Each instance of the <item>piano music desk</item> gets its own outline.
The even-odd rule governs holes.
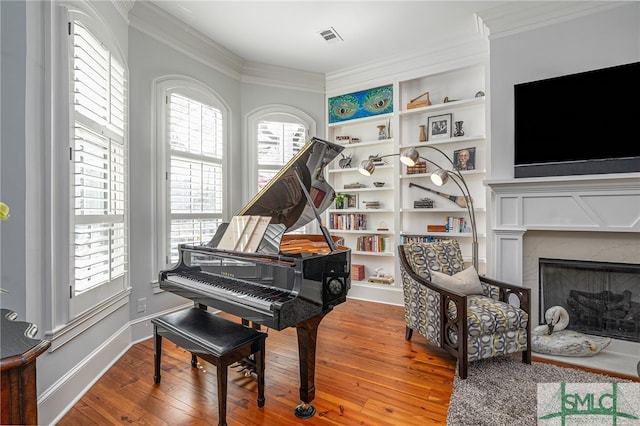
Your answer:
[[[258,407],[263,407],[265,400],[264,396],[265,340],[268,334],[212,314],[203,309],[194,307],[155,318],[151,320],[154,325],[154,383],[159,384],[161,379],[160,372],[161,346],[163,337],[191,352],[192,356],[191,364],[193,368],[197,368],[197,356],[217,366],[217,375],[219,418],[218,426],[226,426],[227,367],[232,364],[254,354],[258,386],[258,396],[257,401]]]

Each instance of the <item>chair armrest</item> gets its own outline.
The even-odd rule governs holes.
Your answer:
[[[513,299],[509,296],[513,295],[518,299],[520,308],[528,314],[531,314],[531,290],[528,288],[513,284],[508,283],[479,275],[480,281],[490,285],[498,287],[499,291],[499,300],[513,305]]]

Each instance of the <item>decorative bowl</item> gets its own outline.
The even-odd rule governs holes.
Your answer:
[[[385,184],[385,182],[373,182],[373,185],[376,187],[383,187]]]

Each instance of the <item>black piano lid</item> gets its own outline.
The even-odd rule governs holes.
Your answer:
[[[302,148],[263,188],[244,208],[238,215],[255,215],[272,217],[271,225],[282,224],[285,228],[285,232],[297,229],[307,224],[316,218],[313,209],[309,204],[298,179],[297,173],[311,197],[318,213],[324,212],[331,204],[335,196],[335,190],[326,182],[323,170],[345,147],[318,138],[313,136]]]

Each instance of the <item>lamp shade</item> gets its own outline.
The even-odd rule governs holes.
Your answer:
[[[419,154],[417,150],[414,148],[406,148],[400,155],[400,161],[405,164],[409,166],[415,166],[419,158]]]
[[[361,162],[359,169],[360,173],[366,176],[370,176],[374,173],[375,169],[375,165],[373,161],[370,159]]]
[[[431,175],[431,179],[433,183],[437,186],[442,186],[448,181],[449,177],[449,173],[447,170],[441,169],[436,169]]]

